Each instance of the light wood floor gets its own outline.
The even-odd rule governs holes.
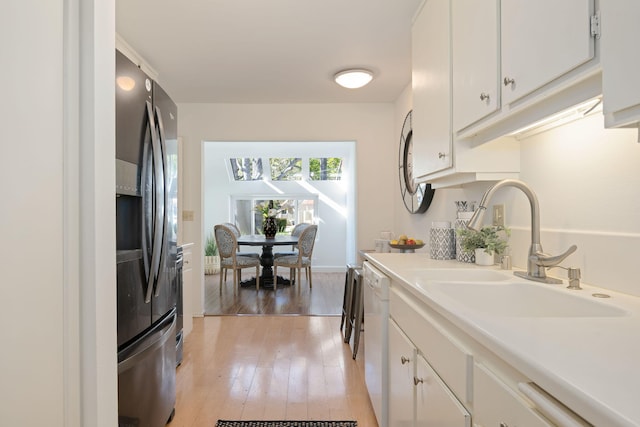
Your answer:
[[[356,420],[359,427],[377,427],[363,377],[363,348],[359,348],[358,359],[353,361],[350,347],[342,341],[339,316],[209,316],[194,319],[194,328],[185,341],[183,364],[177,369],[177,394],[176,415],[169,427],[214,427],[217,419],[260,420]]]
[[[255,287],[239,288],[233,286],[231,271],[220,293],[219,274],[205,276],[205,315],[263,314],[333,315],[341,314],[344,290],[345,273],[324,273],[312,272],[312,278],[313,288],[310,289],[303,273],[301,285],[279,287],[275,293],[272,289],[260,289],[257,293]],[[249,271],[245,269],[243,278],[251,277]],[[288,269],[283,277],[288,278]]]

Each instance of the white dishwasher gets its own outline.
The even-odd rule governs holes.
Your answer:
[[[363,279],[364,321],[365,329],[364,336],[365,340],[364,345],[365,381],[378,423],[379,427],[388,427],[388,395],[389,389],[388,366],[388,345],[389,289],[390,281],[387,276],[368,262],[363,262]]]

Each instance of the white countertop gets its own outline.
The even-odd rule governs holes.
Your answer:
[[[365,257],[394,279],[408,285],[421,300],[514,367],[567,406],[596,426],[608,427],[619,426],[640,426],[640,298],[582,284],[583,290],[568,290],[565,285],[548,285],[514,277],[512,271],[500,270],[498,266],[484,267],[454,261],[438,261],[430,259],[427,253],[366,253]],[[592,293],[605,293],[612,297],[599,301],[625,310],[628,315],[616,317],[503,317],[472,310],[437,292],[430,292],[427,287],[417,285],[421,277],[418,270],[443,268],[490,269],[509,275],[509,280],[545,287],[553,286],[558,292],[577,293],[579,297],[592,298]]]

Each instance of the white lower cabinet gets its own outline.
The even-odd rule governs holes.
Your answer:
[[[195,293],[194,275],[193,266],[193,243],[182,244],[183,250],[183,301],[182,300],[183,308],[183,331],[185,339],[189,335],[193,327],[193,323],[194,305],[193,301]]]
[[[400,329],[393,320],[389,319],[389,426],[398,427],[406,427],[413,426],[415,414],[414,405],[413,379],[415,374],[415,366],[416,350],[412,343]]]
[[[414,381],[416,388],[416,427],[430,427],[434,426],[445,427],[471,427],[471,415],[453,394],[428,363],[421,355],[418,355],[416,362],[416,375]]]
[[[480,364],[475,364],[473,372],[474,380],[474,427],[514,427],[518,426],[537,427],[550,427],[554,424],[549,423],[530,406],[524,399],[519,396],[484,366]]]
[[[394,321],[389,319],[389,378],[390,382],[389,405],[389,425],[396,427],[428,427],[432,426],[445,427],[471,427],[471,417],[469,413],[431,367],[423,356],[418,354],[418,350],[413,343],[402,331]]]
[[[490,349],[482,345],[434,310],[401,284],[393,281],[390,290],[389,347],[389,427],[549,427],[557,425],[582,427],[591,425],[576,413],[535,384],[532,380],[507,363]]]

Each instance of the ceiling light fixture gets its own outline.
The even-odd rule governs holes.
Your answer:
[[[373,74],[371,71],[364,69],[347,69],[339,72],[334,75],[334,79],[336,83],[343,87],[351,89],[360,88],[368,84],[373,78]]]

